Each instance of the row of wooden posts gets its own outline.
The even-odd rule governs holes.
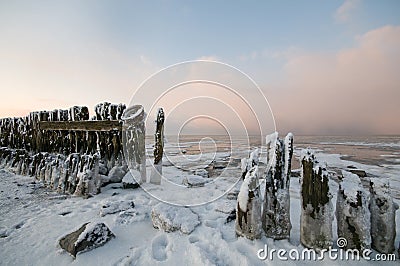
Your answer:
[[[263,230],[266,237],[277,239],[288,239],[290,235],[291,224],[290,219],[290,198],[289,194],[290,178],[290,168],[293,151],[293,137],[290,133],[284,141],[279,139],[277,133],[267,137],[267,170],[264,174],[265,182],[265,194],[261,198],[257,151],[251,153],[250,158],[242,160],[242,170],[244,179],[239,193],[236,211],[236,223],[235,227],[237,235],[246,237],[250,239],[260,238]],[[395,213],[398,208],[391,195],[388,180],[383,178],[370,178],[369,195],[363,187],[360,178],[352,173],[343,171],[337,194],[336,213],[338,238],[347,239],[346,249],[356,249],[361,251],[371,247],[382,253],[390,253],[394,251],[394,243],[396,234]],[[311,150],[304,150],[301,159],[301,202],[300,241],[306,247],[319,250],[328,249],[333,245],[332,223],[334,218],[332,202],[332,189],[330,184],[331,172],[327,171],[326,165],[319,163]]]
[[[115,172],[127,172],[128,168],[125,160],[126,156],[129,165],[133,170],[138,170],[139,176],[138,180],[146,180],[145,137],[145,120],[146,114],[142,106],[138,105],[133,106],[126,110],[125,104],[113,104],[106,102],[95,105],[95,115],[90,121],[88,108],[84,106],[74,106],[67,110],[61,110],[32,112],[26,117],[0,119],[0,165],[4,167],[10,167],[18,174],[34,176],[49,187],[62,193],[69,193],[81,196],[88,196],[99,193],[102,185],[112,181]],[[164,113],[160,107],[157,117],[156,143],[154,148],[155,166],[155,170],[151,177],[152,183],[160,183],[162,171],[161,167],[163,147],[163,135]],[[123,150],[123,141],[126,141],[128,149]]]

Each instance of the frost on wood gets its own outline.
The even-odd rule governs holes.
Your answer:
[[[85,252],[101,246],[105,244],[115,236],[107,226],[103,223],[85,223],[77,230],[65,236],[59,240],[59,246],[65,250],[75,257],[79,253]]]
[[[247,173],[250,169],[256,165],[258,165],[259,159],[259,151],[257,147],[255,150],[251,152],[249,158],[242,158],[241,161],[241,175],[243,180],[244,180]]]
[[[135,105],[125,110],[123,117],[124,124],[123,135],[126,149],[125,152],[126,160],[133,176],[138,183],[146,183],[146,167],[145,144],[145,122],[146,114],[142,105]],[[137,176],[135,175],[140,174]]]
[[[180,207],[168,205],[164,203],[159,203],[152,208],[151,214],[152,222],[154,227],[162,230],[166,232],[171,232],[179,230],[185,234],[190,234],[200,223],[198,215],[193,212],[190,208],[184,207]]]
[[[257,174],[258,170],[258,166],[253,166],[247,173],[244,180],[239,192],[238,197],[236,211],[236,217],[237,217],[235,226],[236,234],[239,236],[243,236],[249,239],[256,239],[261,237],[261,204],[259,183]]]
[[[290,214],[290,197],[289,192],[290,180],[291,162],[293,151],[293,136],[290,132],[284,140],[279,139],[277,132],[276,132],[266,137],[267,157],[267,161],[266,184],[262,217],[262,225],[266,236],[275,239],[282,239],[289,238],[291,229]]]
[[[101,181],[99,174],[99,158],[97,154],[93,155],[82,155],[78,167],[78,172],[77,176],[78,182],[74,194],[78,196],[89,196],[94,195],[100,193]]]
[[[368,207],[369,200],[365,190],[363,188],[359,177],[355,174],[349,173],[351,172],[342,171],[343,179],[339,185],[339,189],[337,197],[336,213],[338,230],[338,237],[344,237],[347,241],[346,249],[354,249],[363,250],[370,247],[371,242],[370,229],[370,213]]]
[[[331,201],[332,196],[329,190],[329,174],[324,166],[319,164],[314,155],[310,150],[303,150],[301,158],[301,165],[302,169],[301,174],[301,196],[302,204],[300,226],[300,240],[303,245],[309,248],[320,249],[328,249],[332,244],[332,233],[333,207]]]
[[[396,203],[394,203],[391,194],[389,184],[389,180],[385,178],[370,178],[370,201],[371,223],[371,228],[372,248],[381,253],[390,253],[394,252],[395,248],[394,244],[396,233],[395,213],[398,207]]]
[[[125,104],[113,104],[108,102],[104,102],[96,105],[94,109],[95,109],[96,117],[95,115],[96,120],[120,120],[124,111],[126,108]]]
[[[30,112],[26,117],[0,119],[0,160],[3,166],[18,174],[29,175],[43,182],[44,185],[59,192],[80,195],[86,197],[100,192],[100,188],[103,184],[100,179],[100,173],[105,176],[114,166],[123,167],[125,162],[122,151],[121,129],[117,128],[107,131],[95,131],[98,129],[84,130],[71,130],[63,128],[57,128],[57,123],[51,124],[50,129],[42,130],[39,123],[46,122],[61,122],[72,121],[85,123],[89,118],[89,112],[87,106],[73,106],[67,110],[57,109],[49,111]],[[125,104],[117,104],[103,103],[96,106],[96,119],[103,120],[113,120],[120,119],[125,108]]]
[[[159,108],[158,110],[156,122],[155,140],[153,154],[154,152],[154,166],[152,170],[150,178],[150,182],[154,184],[161,184],[162,170],[162,160],[163,156],[164,140],[164,113],[162,108]]]

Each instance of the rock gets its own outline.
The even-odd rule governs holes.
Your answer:
[[[111,183],[117,183],[121,182],[123,178],[126,175],[127,171],[123,168],[125,167],[119,166],[114,166],[109,172],[108,176]]]
[[[200,176],[204,178],[208,178],[209,176],[209,174],[207,170],[205,169],[197,169],[194,171],[194,175],[196,175]]]
[[[225,225],[226,224],[236,219],[236,210],[234,209],[227,217],[225,221]]]
[[[329,190],[329,173],[326,168],[326,166],[318,163],[313,153],[309,150],[302,151],[301,162],[302,167],[301,176],[301,200],[302,204],[300,224],[300,241],[305,247],[318,250],[327,249],[332,246],[333,242],[332,230],[333,212],[333,207],[331,201],[332,196]]]
[[[135,205],[133,201],[119,201],[115,202],[114,201],[103,204],[101,211],[100,209],[100,216],[105,216],[109,214],[113,214],[130,209],[134,208],[135,206]]]
[[[360,169],[347,169],[347,171],[357,175],[360,177],[366,177],[367,175],[367,174],[364,170]]]
[[[188,176],[183,179],[182,184],[188,187],[203,187],[208,181],[208,180],[202,177],[198,176]]]
[[[232,191],[227,193],[227,199],[230,200],[237,200],[238,194],[239,194],[239,190],[234,190]]]
[[[133,177],[129,170],[123,178],[122,181],[123,188],[126,189],[132,188],[133,189],[138,188],[140,186]]]
[[[103,175],[107,175],[108,174],[108,170],[106,166],[102,163],[99,163],[99,174]]]
[[[75,257],[79,253],[88,251],[103,245],[115,236],[107,226],[103,223],[86,223],[77,230],[65,236],[59,240],[59,244],[61,248],[65,250]]]
[[[159,203],[152,208],[151,214],[152,222],[154,227],[162,230],[166,232],[171,232],[179,230],[185,234],[190,234],[200,223],[198,215],[193,212],[190,208],[184,207],[180,207],[168,205],[164,203]]]

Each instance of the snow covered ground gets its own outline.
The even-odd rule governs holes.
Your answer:
[[[292,229],[290,239],[276,241],[263,237],[259,240],[252,241],[235,235],[234,221],[225,224],[229,211],[235,207],[236,200],[228,200],[225,194],[220,198],[203,205],[190,208],[198,216],[200,223],[189,236],[178,231],[166,233],[154,228],[151,219],[151,209],[160,202],[142,189],[123,189],[121,184],[111,184],[102,188],[102,193],[88,199],[77,197],[61,195],[42,187],[40,183],[34,181],[31,177],[17,176],[0,168],[0,265],[168,265],[304,265],[322,263],[317,261],[280,261],[276,256],[273,261],[259,259],[256,253],[266,245],[268,249],[303,250],[300,240],[300,186],[298,178],[292,178],[290,188],[290,204]],[[85,222],[102,221],[109,227],[116,237],[103,246],[88,252],[79,254],[74,258],[58,247],[58,239],[80,227]],[[339,155],[317,153],[317,158],[328,163],[328,166],[341,168],[353,165],[377,176],[389,177],[395,194],[399,195],[400,187],[399,177],[400,167],[395,165],[385,168],[341,160]],[[206,186],[202,188],[178,188],[189,191],[192,198],[200,197],[213,198],[224,192],[219,186]],[[164,198],[180,200],[180,195],[165,186],[145,184],[145,190]],[[164,166],[163,173],[176,183],[180,183],[188,173],[173,166]],[[377,261],[334,261],[327,258],[322,262],[327,265],[341,265],[347,263],[351,265],[375,265]],[[231,184],[230,178],[236,179],[241,174],[240,165],[235,168],[229,169],[221,179],[221,184]],[[338,184],[331,181],[331,189],[334,195],[332,204],[335,206]],[[400,212],[396,212],[397,232],[400,232]],[[333,233],[335,242],[337,237],[336,230],[336,220],[334,220]],[[398,245],[400,238],[398,233],[395,244]],[[375,251],[370,257],[375,257]],[[297,149],[294,154],[299,155]],[[389,262],[380,262],[385,265]]]

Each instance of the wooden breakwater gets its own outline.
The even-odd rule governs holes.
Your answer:
[[[95,117],[89,118],[89,109],[85,106],[74,106],[68,109],[58,109],[51,111],[42,111],[32,112],[24,117],[4,118],[0,120],[0,165],[10,168],[18,174],[29,175],[41,180],[50,187],[61,192],[66,192],[86,196],[98,193],[102,184],[117,179],[121,179],[126,169],[122,147],[122,115],[127,106],[123,104],[114,104],[103,102],[95,106]]]

